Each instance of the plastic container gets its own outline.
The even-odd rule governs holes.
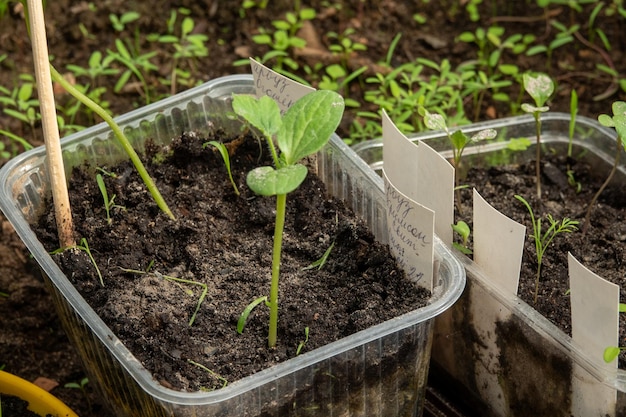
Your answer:
[[[626,370],[608,370],[601,358],[594,358],[582,351],[570,337],[516,295],[499,290],[481,268],[468,258],[459,254],[467,274],[467,285],[461,299],[450,309],[436,319],[431,368],[431,378],[434,384],[457,388],[459,401],[464,402],[480,416],[568,416],[580,417],[595,416],[609,417],[626,416]],[[512,152],[506,148],[510,138],[527,138],[535,142],[535,122],[531,115],[526,115],[465,126],[461,129],[469,135],[485,128],[494,128],[499,132],[496,140],[466,148],[464,159],[467,166],[497,160],[513,162],[534,158],[534,148],[521,152]],[[614,160],[616,133],[589,118],[577,117],[574,140],[574,156],[583,153],[597,168],[596,173],[604,179]],[[570,115],[563,113],[544,113],[542,117],[542,142],[547,147],[566,150],[569,142],[568,134]],[[382,171],[382,139],[376,139],[358,144],[354,149],[375,171]],[[444,154],[451,154],[448,139],[442,132],[429,132],[413,136],[410,140],[422,140]],[[614,181],[626,181],[626,169],[623,162]],[[610,399],[599,405],[595,404],[600,397]]]
[[[84,362],[90,379],[102,392],[117,416],[258,416],[262,415],[301,416],[356,415],[363,416],[413,416],[421,414],[432,342],[434,318],[452,305],[462,293],[465,282],[464,268],[440,242],[436,245],[437,284],[432,301],[429,305],[295,358],[231,384],[215,392],[179,392],[160,385],[126,348],[85,302],[47,253],[30,228],[41,210],[43,198],[50,193],[44,149],[38,148],[21,155],[6,164],[0,172],[0,198],[1,208],[42,269],[65,329]],[[182,132],[192,130],[203,132],[218,128],[237,133],[241,125],[229,117],[231,93],[253,93],[253,81],[251,76],[230,76],[220,78],[188,91],[122,116],[118,121],[138,150],[143,149],[142,142],[148,137],[159,143],[167,143]],[[385,203],[381,180],[335,135],[328,146],[317,154],[317,171],[332,194],[343,199],[365,219],[378,239],[386,240]],[[86,160],[95,161],[100,165],[125,157],[106,125],[99,125],[63,139],[62,145],[68,170]],[[270,414],[265,408],[271,404],[278,404],[280,412]]]
[[[32,411],[42,416],[69,417],[78,417],[74,412],[61,401],[50,393],[35,385],[15,375],[0,370],[0,402],[3,395],[8,395],[17,397],[28,402],[28,410]]]

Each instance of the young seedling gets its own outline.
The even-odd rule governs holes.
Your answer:
[[[114,202],[116,195],[114,194],[109,198],[108,192],[102,176],[99,172],[96,176],[96,180],[104,201],[104,205],[106,216],[107,223],[110,224],[112,223],[112,219],[110,213],[113,208],[117,208],[122,210],[126,210],[124,206],[116,205]]]
[[[541,218],[536,218],[530,205],[521,195],[515,195],[515,198],[524,204],[530,215],[533,228],[533,233],[532,237],[535,243],[537,262],[537,269],[535,281],[535,286],[534,303],[536,304],[538,296],[539,281],[540,279],[542,262],[546,251],[550,244],[557,235],[561,233],[570,233],[578,230],[577,226],[580,222],[565,218],[559,222],[553,218],[551,214],[547,214],[547,219],[550,224],[547,230],[542,233],[542,229]]]
[[[467,223],[461,220],[456,223],[451,225],[454,232],[458,234],[462,239],[462,243],[453,242],[453,246],[462,253],[470,256],[473,252],[468,246],[468,240],[471,233],[471,229]]]
[[[222,388],[226,387],[228,383],[227,379],[226,379],[212,370],[201,364],[190,359],[186,360],[191,364],[198,367],[208,373],[221,382],[221,384],[222,384],[220,388]]]
[[[608,185],[616,172],[619,162],[622,148],[626,149],[626,102],[622,101],[617,101],[612,104],[613,117],[606,114],[601,114],[598,118],[599,123],[607,127],[612,127],[616,130],[617,134],[616,146],[614,163],[610,172],[606,179],[592,199],[587,208],[582,231],[584,236],[586,234],[589,224],[591,213],[600,195]]]
[[[86,400],[88,409],[91,410],[91,401],[88,394],[86,389],[86,385],[89,383],[89,379],[86,376],[79,381],[77,382],[70,382],[65,384],[64,386],[65,388],[78,389],[82,392]]]
[[[50,253],[53,255],[63,252],[67,250],[74,249],[82,251],[86,253],[94,267],[99,278],[100,284],[104,288],[103,277],[99,268],[91,252],[86,238],[82,238],[79,244],[68,247],[60,248]]]
[[[309,328],[307,325],[304,330],[305,337],[303,341],[300,342],[297,348],[296,352],[296,356],[298,356],[301,352],[304,347],[308,341],[309,339]]]
[[[618,357],[622,350],[626,350],[626,347],[610,346],[604,349],[603,358],[606,363],[610,363],[616,358]],[[622,313],[626,312],[626,304],[622,303],[619,303],[619,312]]]
[[[541,167],[540,163],[541,155],[541,113],[549,111],[549,107],[545,105],[546,102],[554,92],[554,83],[550,77],[541,73],[536,74],[527,72],[523,74],[523,86],[525,90],[533,99],[535,104],[522,103],[521,107],[524,112],[532,114],[535,120],[536,130],[536,161],[535,163],[536,173],[537,198],[541,199]]]
[[[170,282],[178,284],[184,284],[195,285],[201,287],[202,291],[200,295],[196,304],[196,307],[188,323],[190,327],[194,324],[196,318],[202,304],[208,293],[208,285],[202,282],[185,279],[162,274],[157,271],[149,272],[148,271],[150,267],[145,271],[132,269],[120,268],[125,272],[137,274],[145,274],[149,273],[153,274],[157,277]],[[184,291],[189,295],[193,295],[193,291],[189,290],[190,291]]]
[[[443,130],[449,139],[453,149],[453,165],[455,169],[455,187],[456,197],[455,197],[458,213],[462,214],[462,207],[460,195],[460,166],[463,153],[467,145],[471,143],[477,143],[486,140],[491,140],[497,136],[497,132],[493,129],[484,129],[469,137],[459,129],[452,133],[447,125],[445,118],[441,115],[436,113],[430,113],[425,107],[418,107],[418,113],[423,116],[425,125],[428,129],[435,130]]]
[[[247,174],[247,184],[252,191],[263,196],[276,196],[276,216],[273,249],[271,289],[267,302],[270,312],[268,336],[268,344],[270,348],[275,347],[277,338],[278,306],[278,290],[282,241],[285,218],[287,194],[297,189],[304,180],[308,172],[307,167],[298,162],[322,149],[338,126],[343,114],[344,102],[340,95],[331,91],[319,90],[306,95],[294,103],[282,116],[277,103],[267,95],[258,99],[248,95],[234,95],[233,100],[233,110],[261,132],[267,141],[272,157],[274,166],[265,166],[256,168]],[[274,139],[281,153],[276,150]]]
[[[325,253],[317,260],[313,262],[309,265],[301,269],[305,270],[308,270],[316,268],[319,270],[324,266],[334,246],[335,242],[333,241],[330,246],[326,249]]]
[[[233,178],[231,169],[229,153],[226,147],[223,143],[215,141],[211,141],[204,144],[203,143],[203,147],[212,146],[216,148],[219,152],[224,162],[231,183],[237,196],[241,195]]]

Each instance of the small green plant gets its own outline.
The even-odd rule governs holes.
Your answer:
[[[610,363],[611,362],[618,357],[621,352],[626,350],[626,347],[610,346],[604,349],[603,358],[606,363]],[[626,313],[626,303],[619,303],[619,313]]]
[[[458,234],[461,237],[462,241],[461,243],[453,242],[453,247],[454,247],[461,252],[466,255],[470,255],[474,252],[468,247],[468,242],[470,234],[471,234],[471,230],[469,226],[466,222],[460,220],[455,224],[451,225],[454,233]]]
[[[272,262],[272,275],[270,293],[266,302],[270,311],[268,342],[270,348],[275,347],[277,338],[278,306],[278,290],[282,241],[285,219],[287,194],[297,189],[307,176],[308,168],[298,162],[302,159],[319,151],[329,140],[342,118],[344,107],[344,100],[336,92],[320,90],[308,94],[297,101],[282,116],[277,103],[267,96],[257,99],[247,95],[234,95],[233,100],[233,108],[236,114],[243,118],[251,125],[259,129],[266,140],[271,153],[274,166],[264,166],[256,168],[247,174],[247,184],[252,191],[263,196],[276,196],[276,215]],[[280,153],[276,150],[275,139]]]
[[[301,352],[302,350],[305,346],[309,339],[309,326],[305,327],[304,332],[305,335],[304,340],[300,341],[296,350],[296,356],[298,356]]]
[[[223,388],[227,386],[229,381],[212,370],[201,364],[190,359],[188,359],[188,363],[189,363],[203,370],[211,375],[219,381],[220,381],[221,385],[219,388]]]
[[[533,228],[533,233],[532,237],[535,243],[537,263],[537,269],[535,281],[535,285],[534,302],[537,302],[542,263],[544,258],[545,252],[555,237],[561,233],[571,233],[578,230],[577,226],[580,222],[565,218],[560,221],[555,220],[550,213],[546,216],[549,223],[548,229],[543,233],[541,218],[536,218],[530,205],[521,195],[515,195],[515,198],[524,204],[530,215],[531,221]]]
[[[80,390],[83,394],[87,403],[87,407],[90,411],[91,409],[91,401],[87,392],[86,387],[89,382],[89,380],[86,376],[79,381],[75,382],[69,382],[64,385],[65,388],[76,389]]]
[[[583,236],[589,227],[589,223],[592,211],[600,195],[608,185],[616,172],[619,164],[622,148],[626,149],[626,102],[622,101],[617,101],[612,104],[613,117],[603,113],[598,116],[599,123],[607,127],[613,127],[617,133],[616,146],[614,162],[611,170],[604,182],[593,197],[587,208],[583,228]]]
[[[574,42],[573,34],[577,32],[581,25],[574,25],[568,28],[561,23],[555,20],[551,20],[550,25],[554,27],[558,32],[554,39],[550,42],[546,44],[544,43],[530,47],[526,52],[526,56],[532,56],[544,53],[547,55],[546,66],[548,72],[550,72],[552,67],[552,58],[554,50],[555,50],[568,44]]]
[[[493,129],[485,129],[480,131],[469,137],[461,129],[451,132],[443,115],[435,113],[430,113],[425,107],[418,107],[418,113],[423,116],[426,127],[432,130],[441,130],[445,132],[453,149],[453,165],[455,169],[455,186],[457,211],[462,214],[462,208],[460,194],[461,185],[460,184],[460,171],[462,155],[467,145],[471,143],[477,143],[486,140],[491,140],[497,136],[497,132]]]
[[[78,250],[82,251],[86,253],[95,269],[100,281],[101,286],[104,287],[103,277],[99,268],[94,258],[90,249],[86,238],[81,238],[80,243],[69,247],[60,248],[50,253],[52,255],[58,254],[67,250]]]
[[[221,156],[223,160],[228,173],[229,179],[234,189],[236,195],[239,197],[240,193],[236,184],[233,178],[231,169],[230,158],[228,150],[224,144],[220,142],[215,141],[211,141],[204,144],[203,143],[203,147],[212,146],[217,149]]]
[[[116,195],[114,194],[109,198],[108,192],[103,177],[99,172],[96,177],[97,184],[103,198],[106,217],[107,223],[110,224],[112,223],[111,212],[112,209],[117,208],[125,211],[125,207],[115,204],[114,202]]]
[[[331,244],[320,258],[312,263],[306,267],[303,268],[303,270],[308,270],[316,268],[319,270],[324,266],[328,259],[332,250],[334,247],[335,242],[333,241]]]
[[[37,138],[35,125],[41,119],[41,115],[39,111],[39,101],[34,94],[36,88],[35,81],[32,75],[28,74],[20,74],[21,85],[10,90],[0,86],[0,105],[2,105],[4,114],[16,119],[29,126],[31,135],[35,139]]]
[[[550,77],[545,74],[539,73],[532,73],[528,72],[523,74],[523,86],[525,90],[533,99],[535,104],[522,103],[521,107],[524,112],[532,114],[535,120],[536,132],[536,159],[535,164],[537,197],[541,201],[541,113],[549,111],[549,107],[545,105],[547,101],[554,92],[554,83]]]
[[[196,307],[189,320],[188,324],[191,328],[195,321],[202,304],[208,293],[208,285],[204,283],[197,281],[180,278],[162,274],[157,271],[150,272],[151,265],[146,271],[132,269],[122,268],[122,271],[134,274],[144,275],[150,273],[161,279],[177,284],[183,284],[199,286],[202,290],[196,304]],[[185,294],[192,296],[195,294],[190,290],[185,290]]]

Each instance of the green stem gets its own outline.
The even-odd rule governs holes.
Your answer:
[[[141,160],[125,135],[119,126],[105,110],[95,102],[81,92],[63,78],[51,64],[50,66],[52,78],[73,96],[99,116],[109,125],[121,145],[131,160],[139,174],[159,208],[173,220],[175,220],[175,218],[143,164]]]
[[[272,271],[272,276],[269,300],[268,305],[270,310],[268,340],[268,346],[271,348],[275,347],[277,339],[278,307],[278,290],[282,241],[285,220],[286,206],[286,194],[278,194],[276,198],[276,217],[273,248]]]
[[[540,162],[541,154],[541,125],[540,114],[535,115],[536,125],[536,135],[537,139],[536,146],[536,165],[535,163],[536,171],[536,175],[537,197],[541,201],[541,166]]]

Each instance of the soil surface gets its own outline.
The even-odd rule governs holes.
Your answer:
[[[348,28],[355,29],[353,39],[365,44],[368,49],[349,56],[348,64],[353,70],[368,65],[363,81],[352,84],[347,94],[364,105],[361,110],[378,110],[362,100],[368,85],[364,80],[381,67],[377,63],[384,61],[394,36],[401,32],[402,36],[390,62],[394,67],[421,57],[440,63],[446,57],[453,66],[479,58],[476,47],[455,40],[460,33],[496,23],[506,27],[507,35],[515,33],[531,33],[547,43],[554,39],[557,31],[551,20],[569,27],[577,23],[582,26],[574,41],[554,50],[550,72],[560,87],[549,104],[554,111],[569,111],[569,93],[574,87],[579,95],[579,114],[594,118],[600,113],[608,113],[613,100],[626,98],[611,75],[598,69],[598,65],[611,66],[622,79],[626,73],[624,22],[617,13],[610,17],[600,12],[595,25],[602,29],[611,45],[610,52],[602,51],[602,42],[588,22],[594,4],[586,5],[583,14],[574,13],[567,6],[552,6],[544,11],[531,2],[492,1],[479,5],[480,20],[472,21],[461,2],[436,1],[407,3],[398,1],[370,2],[347,0],[331,2],[338,7],[329,7],[326,1],[309,2],[319,12],[308,40],[317,48],[291,56],[300,66],[314,62],[329,63],[336,59],[329,51],[328,31],[341,33]],[[281,16],[293,7],[293,2],[281,1],[270,2],[266,10],[251,8],[241,15],[238,6],[216,1],[195,2],[191,0],[148,2],[111,0],[97,3],[62,0],[47,3],[46,14],[50,53],[54,58],[54,64],[64,72],[68,63],[87,67],[92,51],[114,49],[116,38],[133,38],[136,32],[143,52],[157,50],[155,61],[160,71],[148,75],[147,82],[159,96],[169,94],[170,88],[158,80],[171,72],[171,63],[164,58],[164,51],[145,40],[148,33],[165,33],[170,11],[182,7],[189,9],[196,23],[196,32],[209,35],[209,54],[193,66],[185,66],[194,81],[203,81],[223,75],[247,72],[247,67],[232,67],[234,60],[266,54],[267,47],[254,44],[252,38],[262,28],[271,28],[271,20]],[[0,217],[0,349],[0,366],[28,380],[44,377],[56,383],[56,388],[49,388],[83,417],[103,415],[101,402],[87,383],[85,390],[63,387],[69,382],[80,382],[85,375],[76,355],[63,332],[36,267],[5,219]],[[0,85],[11,90],[20,84],[20,74],[33,74],[30,47],[19,5],[9,1],[10,12],[0,19]],[[135,83],[117,95],[111,91],[118,77],[103,77],[96,82],[109,87],[105,97],[113,113],[122,114],[146,103]],[[34,146],[43,143],[38,121],[31,127],[0,112],[0,128],[25,138]],[[466,112],[481,120],[511,115],[509,106],[493,100],[488,92],[480,108],[475,108],[471,100],[465,102]],[[503,53],[503,63],[519,65],[520,70],[546,70],[545,53],[536,56],[514,55],[508,50]],[[111,27],[109,13],[120,14],[135,9],[141,16],[136,26],[130,25],[120,34]],[[354,120],[359,120],[355,111],[348,111],[340,131],[345,137]],[[79,113],[75,122],[86,126],[93,122],[88,114]],[[9,150],[22,151],[20,146],[0,135]],[[519,96],[519,87],[513,86],[503,90],[513,98]],[[320,75],[298,74],[316,84]],[[416,14],[425,18],[425,23],[418,25],[412,17]],[[79,76],[78,83],[90,83],[89,78]],[[61,90],[58,100],[66,100]]]
[[[102,281],[89,257],[82,251],[67,251],[55,256],[62,269],[100,317],[162,384],[175,389],[189,391],[212,390],[295,356],[298,349],[303,353],[425,305],[429,294],[413,285],[395,263],[387,246],[377,243],[359,219],[339,201],[328,197],[323,183],[310,173],[301,187],[288,195],[280,273],[278,343],[272,350],[267,347],[268,309],[262,304],[252,312],[241,335],[236,334],[237,322],[245,307],[259,297],[270,293],[276,198],[262,198],[246,187],[246,175],[254,167],[271,164],[268,151],[251,135],[228,142],[233,178],[240,192],[238,197],[228,178],[221,155],[211,147],[202,147],[209,140],[225,141],[221,138],[203,138],[187,133],[165,150],[149,156],[154,160],[164,153],[172,154],[165,162],[147,165],[164,197],[172,206],[176,222],[159,212],[149,193],[130,163],[104,168],[116,177],[107,176],[105,182],[109,195],[115,195],[115,203],[122,207],[112,209],[111,223],[107,221],[100,190],[94,180],[94,168],[77,171],[70,178],[71,202],[76,236],[87,239],[90,251],[101,273]],[[59,247],[54,216],[47,215],[36,232],[50,253]],[[322,267],[310,267],[332,246]],[[206,296],[198,307],[203,291],[206,287]],[[199,368],[197,362],[213,372]]]

